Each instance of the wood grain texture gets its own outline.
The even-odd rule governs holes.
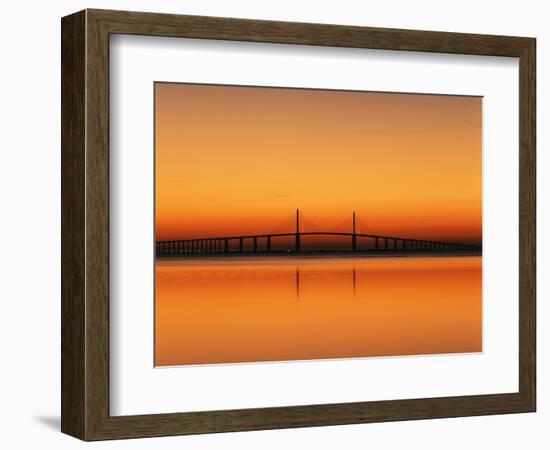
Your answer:
[[[87,10],[62,19],[62,351],[62,431],[85,440],[93,440],[344,424],[535,411],[536,402],[535,347],[535,39],[527,38],[280,22],[94,10]],[[519,393],[302,406],[116,417],[109,416],[109,100],[109,36],[113,33],[344,47],[520,57],[520,205],[519,318],[520,324]]]
[[[85,428],[84,419],[85,403],[84,394],[85,366],[83,357],[85,349],[85,319],[84,310],[85,292],[84,288],[85,276],[85,210],[84,206],[85,190],[84,162],[85,154],[85,12],[80,12],[62,19],[62,89],[61,93],[62,115],[61,141],[62,145],[61,174],[61,191],[62,195],[61,214],[62,245],[61,252],[61,289],[62,295],[61,346],[62,360],[61,381],[62,385],[61,428],[63,432],[79,437],[83,436]]]
[[[520,98],[519,113],[520,122],[519,139],[519,172],[519,283],[519,373],[520,392],[531,405],[532,409],[536,410],[536,42],[533,38],[520,57]]]

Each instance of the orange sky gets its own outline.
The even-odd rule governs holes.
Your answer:
[[[472,242],[480,242],[482,225],[482,98],[467,97],[248,87],[156,83],[156,232],[157,240],[262,233],[271,232],[288,222],[288,231],[292,231],[292,215],[297,207],[308,218],[328,230],[349,219],[349,229],[353,210],[361,222],[360,232],[419,238]],[[302,231],[308,231],[305,219]]]

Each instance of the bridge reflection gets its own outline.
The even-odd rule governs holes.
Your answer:
[[[355,266],[354,264],[349,272],[352,291],[352,297],[355,298],[357,291],[357,281],[359,277]],[[299,300],[300,298],[300,270],[298,266],[296,268],[295,284],[296,290],[296,299]]]

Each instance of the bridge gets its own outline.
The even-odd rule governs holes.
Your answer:
[[[273,238],[291,238],[293,242],[293,247],[285,252],[302,253],[309,251],[303,249],[302,238],[309,236],[328,236],[349,237],[349,252],[401,252],[431,252],[435,253],[464,252],[476,253],[481,252],[481,246],[468,244],[416,239],[401,237],[360,233],[356,233],[356,213],[352,213],[352,232],[314,231],[306,232],[300,230],[300,212],[296,209],[296,230],[291,232],[215,237],[211,237],[162,241],[156,241],[156,256],[162,256],[218,254],[269,253],[282,252],[273,248],[272,243]],[[252,242],[252,249],[246,249],[244,242]],[[236,247],[231,243],[238,243]],[[360,240],[364,245],[359,245]]]

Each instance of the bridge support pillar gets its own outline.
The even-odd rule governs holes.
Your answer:
[[[387,251],[388,249],[388,238],[384,238],[384,250]]]
[[[378,239],[377,237],[374,238],[375,244],[375,250],[377,251],[379,250],[379,246]]]
[[[301,249],[300,234],[298,233],[296,233],[295,242],[295,251],[300,253]]]
[[[244,245],[243,238],[239,238],[239,250],[242,254],[244,250]]]
[[[355,234],[352,234],[352,252],[356,252],[357,250],[357,238]]]
[[[253,251],[256,252],[257,252],[258,248],[257,241],[257,237],[254,237],[253,240]]]
[[[266,247],[267,245],[267,252],[271,252],[271,236],[267,236]]]
[[[229,249],[229,244],[228,239],[225,239],[224,242],[224,253],[228,253]]]

